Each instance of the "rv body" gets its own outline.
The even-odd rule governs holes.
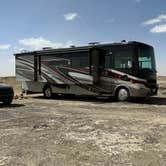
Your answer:
[[[59,49],[48,49],[39,51],[27,52],[15,54],[16,62],[16,78],[20,81],[22,81],[22,87],[25,92],[44,93],[46,97],[51,97],[52,94],[69,94],[80,95],[103,96],[114,96],[121,100],[126,100],[130,97],[144,97],[156,95],[158,88],[157,84],[155,60],[153,47],[143,43],[137,42],[121,42],[123,43],[102,44],[98,44],[80,47],[76,47]]]

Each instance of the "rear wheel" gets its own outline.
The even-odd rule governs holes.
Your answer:
[[[128,101],[130,96],[129,93],[129,91],[125,88],[121,87],[123,88],[119,88],[116,94],[116,97],[118,101]]]
[[[51,98],[52,96],[52,90],[50,86],[46,86],[43,91],[45,99],[46,98]]]

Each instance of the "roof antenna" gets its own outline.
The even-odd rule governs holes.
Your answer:
[[[126,43],[126,40],[122,40],[121,43]]]
[[[91,42],[87,44],[94,46],[92,45],[97,45],[101,43],[99,42]]]

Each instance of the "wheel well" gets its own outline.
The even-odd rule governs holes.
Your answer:
[[[127,90],[129,94],[130,97],[130,92],[128,87],[124,86],[120,86],[116,88],[114,94],[116,97],[118,92],[118,91],[123,88]]]

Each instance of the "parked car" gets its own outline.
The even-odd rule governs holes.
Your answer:
[[[12,102],[14,96],[14,92],[12,87],[3,83],[0,83],[0,102],[1,102],[5,105],[10,105]]]

